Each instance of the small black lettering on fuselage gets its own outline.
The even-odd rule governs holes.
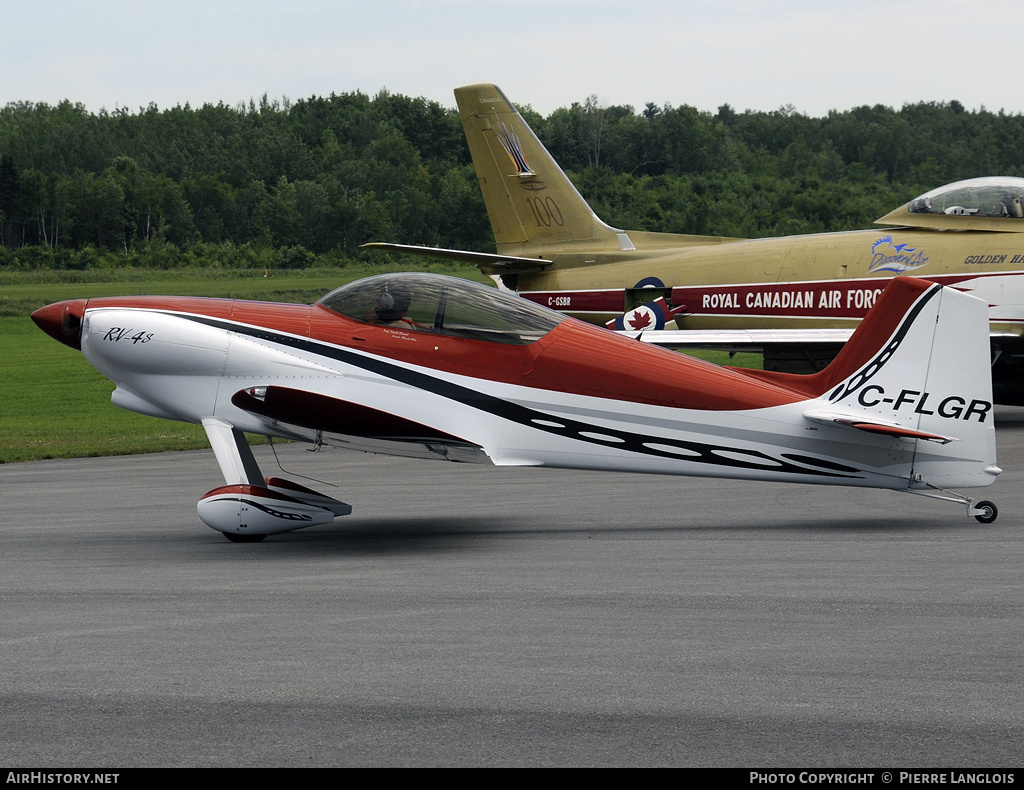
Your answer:
[[[891,405],[893,411],[908,411],[922,415],[937,415],[943,418],[967,421],[976,416],[979,423],[984,423],[988,414],[992,408],[992,402],[976,399],[968,400],[962,397],[953,395],[940,399],[933,397],[931,393],[905,389],[901,390],[897,395],[887,395],[883,387],[876,385],[869,385],[862,388],[857,396],[858,403],[862,406],[870,408],[884,404]]]
[[[138,332],[133,335],[131,334],[134,330],[129,328],[111,327],[103,337],[103,341],[114,342],[118,342],[122,340],[130,340],[132,344],[147,343],[152,339],[154,333],[147,333],[143,331]]]
[[[964,261],[964,265],[991,264],[1004,264],[1008,255],[975,255],[966,257]]]

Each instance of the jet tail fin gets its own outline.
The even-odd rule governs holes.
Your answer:
[[[455,94],[465,133],[494,234],[498,252],[507,255],[537,256],[545,245],[585,244],[589,252],[630,250],[634,247],[627,234],[606,224],[598,218],[516,109],[496,85],[483,84],[456,88]]]
[[[466,138],[496,243],[496,254],[399,244],[374,242],[362,245],[369,248],[442,259],[472,262],[487,276],[530,274],[553,269],[592,264],[626,256],[637,250],[657,250],[735,242],[734,238],[623,230],[608,225],[597,216],[516,109],[496,85],[482,84],[454,89]]]

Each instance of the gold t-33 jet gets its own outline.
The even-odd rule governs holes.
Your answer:
[[[368,246],[429,256],[472,261],[502,286],[534,301],[588,321],[626,330],[645,330],[640,339],[664,345],[763,351],[766,369],[805,373],[819,369],[833,357],[893,277],[906,274],[944,284],[980,297],[989,304],[995,402],[1024,405],[1024,178],[1001,177],[976,178],[933,189],[876,221],[883,229],[762,239],[739,239],[616,229],[599,219],[503,93],[494,84],[456,88],[455,96],[495,237],[497,254],[376,243]]]

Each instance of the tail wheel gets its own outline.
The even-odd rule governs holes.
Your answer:
[[[995,521],[998,514],[998,510],[995,504],[989,501],[980,501],[973,508],[984,512],[979,513],[975,515],[976,520],[985,524],[991,523]]]

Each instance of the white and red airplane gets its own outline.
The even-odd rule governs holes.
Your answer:
[[[60,302],[37,310],[31,317],[48,334],[82,352],[90,363],[116,384],[112,403],[145,414],[204,425],[226,482],[198,502],[199,518],[234,541],[254,541],[273,534],[326,523],[352,511],[349,505],[291,482],[262,474],[242,432],[398,455],[463,461],[883,488],[922,494],[961,503],[980,522],[994,521],[997,507],[948,490],[991,485],[997,475],[989,353],[988,306],[984,301],[931,282],[895,278],[834,362],[822,372],[805,376],[721,367],[623,337],[501,291],[460,279],[428,274],[386,274],[343,285],[312,306],[182,297],[115,297]]]

